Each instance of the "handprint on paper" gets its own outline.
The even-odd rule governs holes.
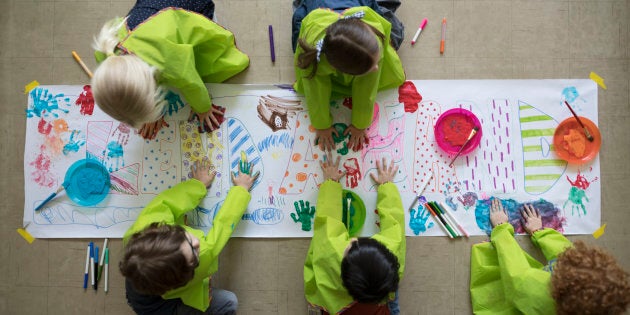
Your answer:
[[[128,142],[130,137],[131,129],[127,124],[121,122],[118,126],[112,133],[111,137],[113,138],[117,136],[117,142],[122,146],[126,145]]]
[[[85,139],[77,136],[81,133],[80,132],[79,130],[73,130],[71,133],[70,138],[63,148],[63,155],[67,155],[71,152],[78,152],[81,147],[86,143]]]
[[[358,182],[362,179],[362,176],[357,158],[350,158],[343,162],[343,167],[346,172],[346,187],[354,188],[358,186]]]
[[[304,231],[310,231],[312,228],[312,219],[314,216],[315,211],[315,207],[310,205],[309,201],[300,200],[298,205],[298,201],[294,202],[294,206],[297,213],[291,213],[290,215],[292,219],[293,219],[295,223],[301,222],[301,229]]]
[[[419,235],[420,233],[424,233],[430,228],[434,226],[433,222],[429,222],[427,226],[428,217],[429,219],[430,215],[425,206],[419,205],[417,209],[411,209],[410,213],[409,226],[411,228],[415,235]]]

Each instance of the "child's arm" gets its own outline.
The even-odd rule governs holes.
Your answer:
[[[330,112],[331,80],[328,75],[316,75],[312,78],[302,80],[303,83],[304,93],[310,117],[311,123],[315,129],[325,129],[331,127],[333,122]],[[301,73],[310,73],[311,68],[299,71]]]
[[[378,70],[362,75],[356,76],[352,84],[352,125],[360,129],[364,129],[368,127],[372,124],[373,113],[376,96],[378,92],[379,82],[381,72],[382,58],[381,59]]]
[[[545,228],[534,232],[531,236],[531,240],[536,246],[540,248],[548,262],[557,258],[558,255],[563,252],[568,248],[572,246],[572,243],[563,235],[559,232],[554,229],[550,228]]]
[[[378,175],[370,174],[371,178],[379,185],[377,199],[377,208],[380,221],[380,232],[372,237],[385,245],[398,259],[400,264],[399,275],[402,277],[404,271],[406,250],[405,233],[404,212],[402,203],[398,189],[396,185],[392,183],[393,180],[398,171],[398,167],[391,161],[388,165],[384,157],[381,162],[376,161]]]
[[[214,218],[212,227],[206,236],[205,241],[210,252],[211,260],[216,260],[230,238],[234,230],[240,221],[244,213],[251,198],[249,191],[259,174],[251,175],[243,173],[239,170],[238,176],[232,175],[232,180],[235,186],[231,188],[223,204]]]

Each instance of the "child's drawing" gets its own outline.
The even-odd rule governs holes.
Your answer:
[[[144,140],[132,128],[105,115],[93,101],[90,86],[39,86],[28,93],[25,159],[25,193],[24,222],[30,222],[29,232],[37,237],[121,237],[141,210],[155,195],[190,177],[190,166],[198,159],[208,159],[217,175],[200,206],[187,214],[187,224],[206,230],[212,226],[215,215],[232,185],[231,174],[238,169],[242,153],[260,175],[253,190],[249,207],[233,234],[242,237],[308,237],[312,231],[318,189],[323,179],[320,162],[325,155],[314,142],[315,134],[303,98],[283,86],[210,84],[209,89],[217,108],[224,112],[220,126],[210,132],[201,132],[197,121],[190,121],[186,100],[173,91],[167,92],[166,124],[153,140]],[[347,147],[348,136],[342,134],[351,123],[352,98],[331,99],[331,112],[338,135],[333,158],[341,157],[340,170],[347,173],[340,183],[358,195],[366,205],[366,222],[358,235],[371,235],[377,230],[376,200],[377,191],[370,175],[375,172],[375,163],[384,157],[400,167],[393,183],[399,188],[404,208],[409,208],[421,186],[428,184],[422,193],[424,200],[441,202],[457,214],[458,220],[471,235],[484,235],[489,229],[487,210],[490,198],[501,198],[517,233],[524,232],[516,214],[523,203],[531,203],[542,212],[544,225],[570,234],[591,233],[600,226],[601,203],[598,158],[580,168],[589,167],[588,175],[556,157],[551,138],[556,124],[570,116],[562,102],[571,99],[579,103],[580,114],[597,123],[597,85],[589,80],[532,80],[510,81],[408,81],[399,88],[381,92],[377,97],[372,125],[366,131],[370,143],[355,153]],[[91,207],[78,207],[62,192],[37,213],[33,209],[63,183],[66,171],[73,162],[87,157],[99,161],[110,171],[111,193],[100,203]],[[464,108],[473,112],[481,122],[483,133],[479,147],[448,165],[452,157],[436,145],[433,127],[440,114],[452,108]],[[407,236],[444,236],[424,207],[418,204],[406,213]]]

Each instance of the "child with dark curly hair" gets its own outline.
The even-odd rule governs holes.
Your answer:
[[[372,179],[378,184],[377,207],[380,220],[380,232],[370,237],[351,238],[342,220],[342,188],[338,181],[344,174],[339,171],[339,156],[334,163],[329,151],[326,161],[321,163],[325,180],[320,187],[314,224],[314,233],[304,266],[305,295],[309,305],[309,314],[379,315],[399,314],[397,293],[399,281],[403,277],[406,250],[403,206],[397,186],[391,182],[399,169],[392,163],[388,165],[385,160],[376,162],[378,175],[371,174]]]
[[[470,287],[473,311],[477,314],[622,314],[630,301],[630,275],[616,262],[615,258],[598,248],[588,246],[579,240],[574,245],[560,233],[553,229],[543,228],[540,213],[530,205],[525,205],[521,212],[525,230],[531,235],[532,242],[541,249],[549,264],[543,265],[521,249],[514,237],[514,229],[509,222],[500,200],[495,198],[490,209],[490,218],[493,228],[490,242],[473,245],[471,253],[471,282]]]
[[[205,196],[215,176],[215,172],[211,172],[209,162],[195,162],[192,168],[193,178],[177,185],[161,193],[146,206],[123,237],[124,255],[119,267],[122,274],[125,278],[127,302],[137,314],[236,314],[238,302],[233,292],[210,287],[210,276],[218,270],[218,257],[244,213],[251,198],[249,190],[258,175],[251,176],[241,172],[236,176],[232,175],[233,186],[213,220],[213,225],[207,234],[200,230],[185,226],[184,215],[195,208]]]

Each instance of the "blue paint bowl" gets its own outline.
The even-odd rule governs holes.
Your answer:
[[[64,183],[65,190],[70,199],[81,206],[91,206],[99,203],[107,196],[110,186],[110,176],[108,171],[102,164],[95,160],[91,159],[83,159],[72,164],[66,173]]]

